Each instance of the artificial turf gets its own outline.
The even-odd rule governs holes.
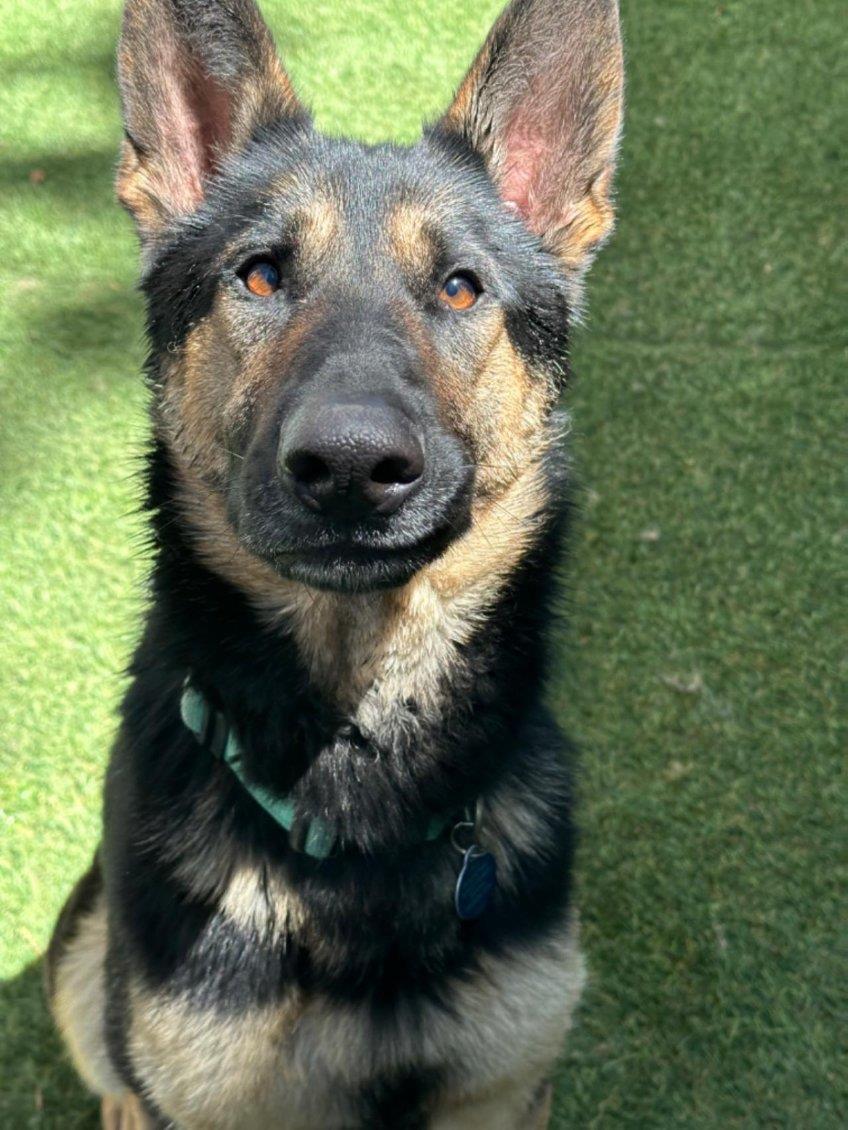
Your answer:
[[[553,696],[560,716],[582,746],[580,900],[592,982],[559,1074],[555,1127],[839,1127],[848,1125],[848,989],[845,706],[846,540],[845,413],[848,104],[844,0],[624,0],[630,105],[619,182],[619,232],[594,269],[588,327],[574,341],[576,383],[570,395],[583,512],[570,563],[570,629],[562,634]],[[132,228],[110,198],[113,161],[120,133],[111,67],[119,10],[112,0],[2,0],[0,30],[0,472],[0,1127],[95,1127],[95,1109],[64,1061],[41,1002],[38,963],[59,905],[96,843],[100,783],[125,663],[138,630],[145,571],[136,471],[145,436],[141,328]],[[495,0],[456,5],[430,0],[277,0],[264,5],[297,83],[326,129],[404,140],[444,104],[497,7]]]

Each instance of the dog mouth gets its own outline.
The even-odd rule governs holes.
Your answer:
[[[442,555],[453,542],[465,533],[470,523],[469,514],[464,512],[442,522],[421,537],[396,543],[374,544],[354,538],[342,538],[322,544],[270,547],[260,554],[280,575],[322,590],[346,593],[358,593],[400,586],[409,581],[422,568]]]
[[[271,431],[270,442],[258,440],[244,461],[233,465],[228,495],[229,517],[243,546],[282,576],[319,589],[350,593],[402,586],[466,532],[470,524],[475,475],[474,461],[459,437],[432,425],[427,429],[421,415],[402,415],[389,400],[361,399],[332,401],[329,408],[291,414],[282,428]],[[332,432],[330,443],[320,429]],[[319,427],[317,438],[309,430]]]

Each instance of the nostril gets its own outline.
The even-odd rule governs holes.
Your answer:
[[[409,484],[417,480],[423,471],[419,461],[414,461],[402,456],[389,456],[379,461],[370,472],[370,480],[375,483],[384,485],[393,484]]]
[[[286,461],[286,467],[297,482],[306,486],[316,485],[332,480],[332,473],[329,466],[321,457],[305,451],[295,451],[289,455]]]
[[[283,430],[278,444],[277,455],[283,488],[307,508],[336,519],[359,522],[372,515],[392,514],[416,491],[423,479],[425,460],[422,441],[413,433],[411,421],[389,404],[340,400],[326,405],[300,409]]]

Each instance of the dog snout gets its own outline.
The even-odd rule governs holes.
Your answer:
[[[412,422],[403,411],[381,398],[369,397],[355,400],[338,400],[303,404],[281,436],[278,461],[290,490],[309,509],[337,519],[359,520],[374,515],[391,515],[414,493],[421,480],[425,463],[423,446]]]

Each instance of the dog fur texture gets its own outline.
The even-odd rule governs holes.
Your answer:
[[[551,1073],[585,978],[570,882],[574,838],[568,747],[543,702],[555,576],[568,514],[567,428],[556,406],[567,375],[567,342],[587,264],[612,227],[611,181],[621,119],[622,60],[615,0],[513,0],[500,17],[446,113],[413,147],[369,146],[319,135],[295,94],[253,0],[127,0],[118,62],[125,126],[117,195],[138,224],[148,318],[152,437],[146,480],[154,552],[150,604],[106,780],[103,843],[60,917],[48,956],[48,992],[55,1019],[83,1081],[101,1097],[104,1127],[227,1130],[371,1127],[510,1128],[548,1124]],[[280,446],[293,423],[377,396],[415,425],[427,459],[418,488],[396,513],[338,529],[298,504],[280,470]],[[180,719],[180,694],[188,676],[238,731],[250,781],[295,800],[299,820],[319,818],[332,830],[339,850],[323,861],[303,855],[227,769],[202,749]],[[476,922],[460,922],[452,904],[459,857],[449,834],[423,842],[421,823],[478,805],[477,840],[497,857],[498,883],[492,903]],[[249,293],[249,270],[272,262],[273,294]],[[444,279],[458,275],[470,308],[448,308]]]

